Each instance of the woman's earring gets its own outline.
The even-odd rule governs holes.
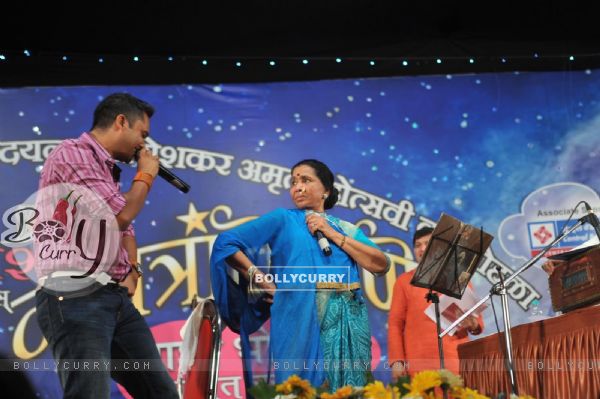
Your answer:
[[[326,200],[328,196],[326,195],[328,194],[323,194],[322,197],[322,199]]]

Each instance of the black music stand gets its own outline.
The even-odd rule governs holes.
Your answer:
[[[565,226],[558,236],[537,254],[505,279],[500,266],[496,266],[499,282],[493,285],[490,292],[443,331],[438,337],[441,338],[450,332],[475,310],[494,295],[499,295],[501,298],[503,317],[507,372],[511,388],[512,394],[518,395],[518,390],[512,352],[512,345],[510,315],[506,287],[524,271],[528,269],[544,256],[552,248],[558,243],[565,239],[568,235],[581,226],[586,223],[590,224],[596,228],[598,221],[596,216],[590,206],[582,200],[574,207],[576,208],[583,202],[586,206],[587,213],[571,226]]]
[[[455,298],[461,299],[470,280],[483,255],[493,240],[493,236],[485,232],[480,228],[476,228],[446,214],[442,213],[422,258],[411,281],[412,285],[430,290],[425,299],[434,303],[437,328],[438,346],[440,361],[440,368],[444,369],[443,343],[442,343],[438,293],[442,293]]]

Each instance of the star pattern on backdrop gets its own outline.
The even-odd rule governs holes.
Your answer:
[[[207,211],[202,212],[198,212],[193,203],[189,203],[188,213],[185,215],[181,215],[176,217],[176,219],[182,222],[186,223],[186,236],[190,235],[194,229],[196,229],[206,234],[208,231],[204,223],[204,219],[208,216],[209,212]]]

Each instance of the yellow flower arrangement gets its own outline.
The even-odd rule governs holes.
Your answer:
[[[438,371],[431,370],[428,370],[417,373],[409,384],[403,384],[409,391],[409,395],[412,396],[421,395],[425,393],[430,393],[427,391],[432,391],[435,387],[440,387],[442,383],[442,379]]]
[[[473,390],[469,388],[462,388],[458,390],[457,390],[453,393],[453,397],[456,399],[491,399],[488,397],[480,394],[475,390]]]
[[[449,388],[454,389],[458,389],[463,387],[464,385],[462,378],[459,376],[446,369],[442,369],[438,371],[438,372],[442,381],[442,385],[446,384]]]
[[[316,389],[312,387],[309,381],[302,379],[296,375],[292,375],[283,383],[276,386],[275,391],[286,395],[293,394],[299,399],[311,399],[316,398]]]
[[[365,386],[363,398],[368,399],[392,399],[399,398],[399,391],[398,387],[386,386],[385,387],[381,381],[376,381]]]
[[[385,399],[441,399],[443,395],[442,389],[446,389],[451,399],[491,399],[475,390],[464,386],[463,380],[458,376],[447,370],[427,370],[415,374],[410,382],[406,384],[408,377],[403,381],[385,386],[382,381],[374,381],[363,387],[344,386],[332,393],[322,392],[322,388],[318,390],[312,386],[308,380],[304,380],[294,374],[284,382],[275,386],[269,385],[263,381],[252,387],[250,391],[256,399]],[[521,396],[511,395],[510,399],[536,399],[528,395]]]
[[[337,391],[332,394],[326,393],[326,392],[321,394],[320,397],[322,399],[347,399],[351,397],[355,392],[353,388],[350,386],[344,386],[340,388]]]

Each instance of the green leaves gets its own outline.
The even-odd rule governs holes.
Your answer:
[[[255,399],[273,399],[277,394],[276,390],[274,385],[267,384],[265,380],[261,380],[248,390]]]

